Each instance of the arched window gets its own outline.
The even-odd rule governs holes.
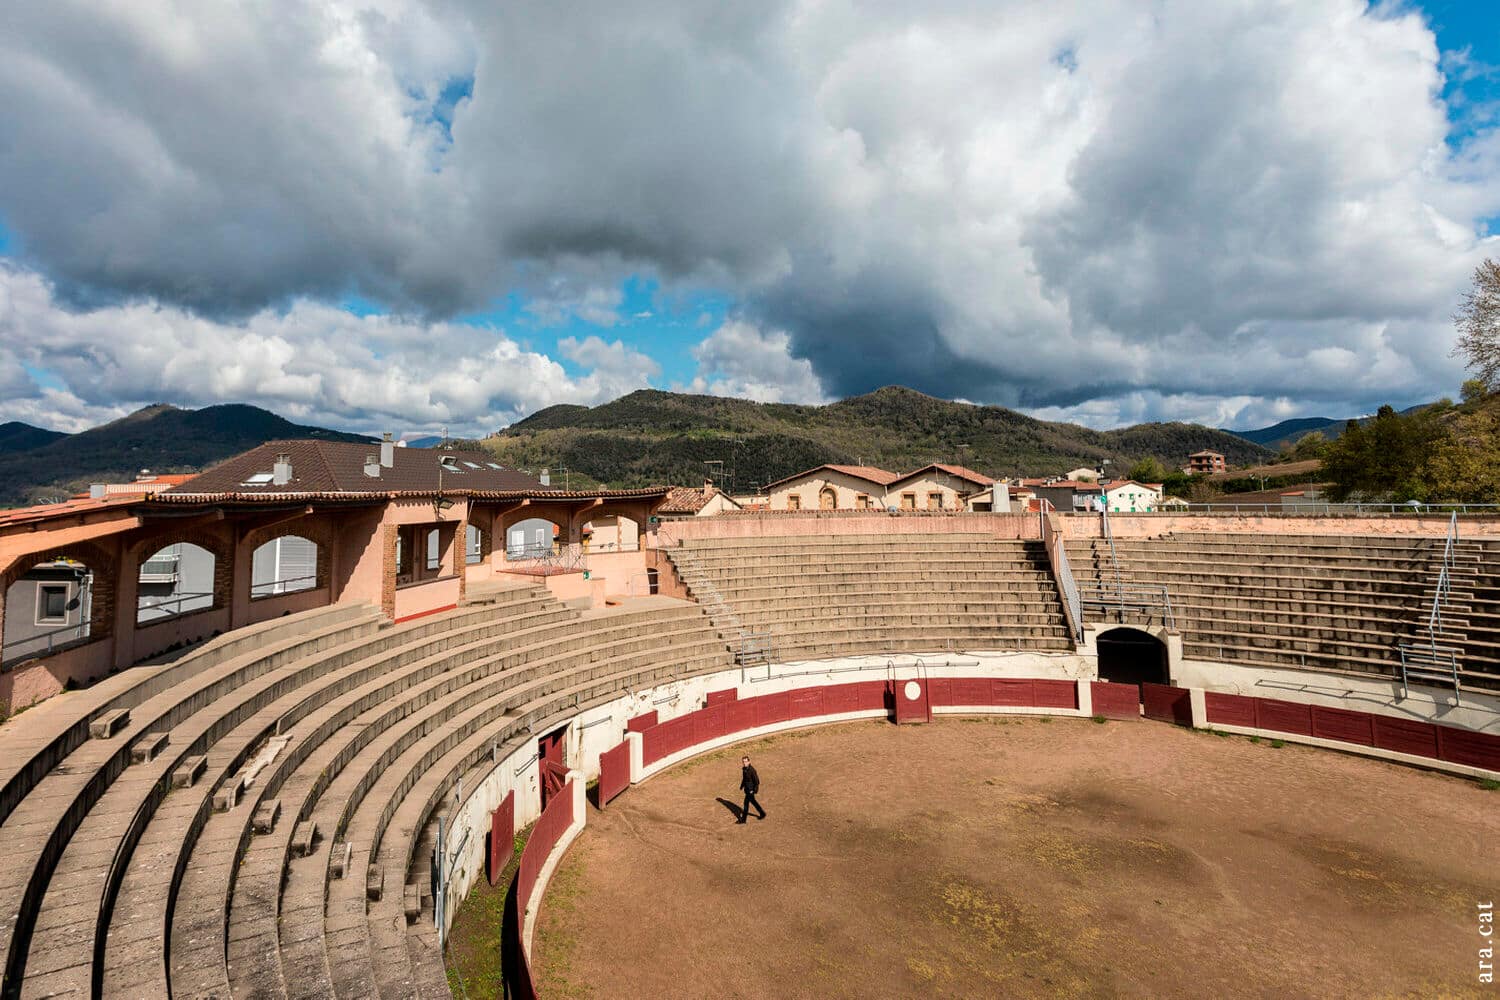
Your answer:
[[[831,487],[824,487],[820,492],[819,498],[821,510],[834,510],[837,506],[837,496],[835,490]]]
[[[212,552],[196,544],[181,541],[159,549],[140,564],[137,586],[137,624],[145,624],[213,607],[216,558]]]
[[[317,586],[318,546],[308,539],[297,535],[286,535],[269,540],[255,549],[252,555],[252,573],[251,598],[272,596],[312,589]]]

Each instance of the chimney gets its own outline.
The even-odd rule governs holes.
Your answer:
[[[713,497],[717,491],[713,481],[710,477],[705,477],[702,490],[702,494],[706,500]]]
[[[542,469],[539,477],[539,481],[542,486],[550,486],[550,473],[547,468]]]
[[[366,476],[372,478],[379,478],[381,474],[381,466],[378,455],[371,454],[366,456],[363,472]]]
[[[273,485],[282,486],[287,485],[292,480],[292,468],[289,455],[283,453],[277,455],[273,467]]]
[[[89,498],[96,500],[101,500],[105,498],[106,494],[106,488],[104,484],[92,484],[89,489]]]
[[[393,440],[392,432],[385,432],[382,437],[379,462],[380,466],[386,468],[392,468],[394,463],[394,450],[395,446]]]

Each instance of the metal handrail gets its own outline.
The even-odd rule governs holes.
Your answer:
[[[1176,509],[1128,512],[1133,516],[1168,516],[1185,513],[1230,515],[1248,513],[1293,515],[1302,516],[1402,514],[1429,516],[1436,514],[1500,514],[1500,504],[1445,502],[1428,503],[1354,502],[1334,502],[1315,501],[1297,504],[1265,503],[1242,504],[1228,502],[1202,503],[1190,503]]]
[[[1428,620],[1429,637],[1433,647],[1437,645],[1436,634],[1441,623],[1441,606],[1447,601],[1451,588],[1451,573],[1454,563],[1454,552],[1458,538],[1457,512],[1450,516],[1449,528],[1444,547],[1443,558]]]
[[[137,611],[138,622],[142,612],[153,611],[172,605],[176,606],[177,610],[154,616],[151,620],[162,620],[209,609],[212,604],[213,592],[191,593],[180,594],[173,598],[150,604],[138,602]],[[186,602],[201,599],[206,598],[210,599],[210,604],[199,608],[182,609],[181,605]]]
[[[507,550],[506,557],[507,566],[522,569],[541,569],[545,574],[588,570],[587,553],[579,543],[571,543],[558,548],[551,546],[534,546],[516,550]],[[518,557],[512,554],[517,551],[523,553]]]
[[[1085,584],[1080,586],[1081,602],[1084,607],[1106,611],[1115,610],[1123,617],[1127,610],[1149,611],[1159,608],[1162,614],[1163,622],[1169,628],[1175,630],[1175,613],[1172,607],[1168,589],[1165,585],[1099,582]]]
[[[251,598],[299,592],[310,589],[314,589],[317,578],[316,573],[297,577],[268,581],[252,585],[251,592]],[[305,587],[291,588],[286,588],[282,585],[304,582],[302,581],[314,581]],[[273,588],[283,586],[280,590],[265,588]]]
[[[72,643],[87,637],[87,632],[91,624],[87,619],[74,624],[16,639],[0,644],[0,662],[7,664],[33,658],[51,655],[58,646]],[[14,647],[37,643],[45,639],[45,651],[38,649],[14,655],[7,655],[5,651]],[[79,633],[71,639],[61,640],[55,638],[67,632]]]
[[[1080,593],[1067,556],[1065,542],[1060,533],[1054,531],[1044,511],[1041,526],[1044,545],[1048,551],[1051,563],[1054,568],[1058,586],[1068,612],[1069,621],[1076,641],[1082,641],[1084,634]]]

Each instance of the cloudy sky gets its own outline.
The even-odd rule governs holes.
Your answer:
[[[1188,419],[1241,428],[1312,413],[1338,417],[1457,393],[1451,315],[1476,263],[1500,248],[1500,19],[1475,0],[1367,4],[1364,0],[1010,0],[496,3],[491,0],[50,0],[10,5],[0,37],[0,416],[73,431],[150,403],[254,402],[296,419],[363,431],[484,433],[553,402],[601,403],[640,386],[817,402],[893,384],[1104,427],[1148,419]]]

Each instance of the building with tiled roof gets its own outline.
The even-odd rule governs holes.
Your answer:
[[[498,464],[485,452],[403,448],[388,440],[373,444],[307,440],[271,441],[233,457],[173,488],[173,494],[258,496],[292,494],[345,495],[453,492],[466,494],[538,491],[548,489],[536,477]]]
[[[893,473],[873,466],[825,464],[771,484],[767,489],[770,510],[820,509],[824,510],[897,509],[958,511],[970,508],[969,499],[985,493],[990,494],[983,502],[998,510],[1008,509],[1008,498],[1004,484],[997,484],[994,478],[961,466],[933,463],[904,474]],[[994,499],[996,490],[1003,496],[997,505]]]
[[[664,517],[707,516],[742,509],[741,504],[718,489],[711,480],[706,480],[702,488],[674,487],[670,489],[665,500],[658,509],[658,515]]]

